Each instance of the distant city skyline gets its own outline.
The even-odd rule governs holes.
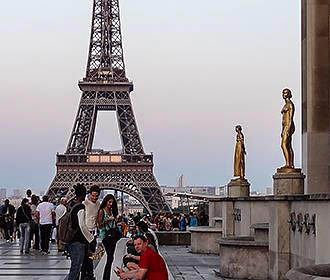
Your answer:
[[[286,1],[243,0],[229,1],[210,0],[205,3],[194,0],[142,1],[120,0],[126,74],[134,83],[135,88],[131,95],[135,115],[145,151],[154,154],[154,173],[160,185],[175,185],[183,173],[191,185],[226,185],[233,176],[233,155],[235,143],[235,124],[242,124],[247,152],[246,165],[246,175],[251,184],[252,190],[261,191],[272,185],[272,177],[277,167],[282,166],[284,162],[280,146],[282,89],[288,87],[292,89],[296,111],[295,120],[297,129],[293,141],[297,166],[301,166],[300,31],[300,1]],[[27,1],[5,1],[0,12],[0,34],[6,43],[0,45],[1,74],[0,79],[1,102],[0,107],[0,128],[3,133],[0,139],[0,187],[8,189],[34,187],[46,190],[55,174],[55,154],[64,152],[71,132],[80,96],[77,81],[83,78],[85,72],[90,29],[92,0],[83,1],[65,0],[46,2],[41,0]],[[115,116],[110,113],[100,114],[95,136],[94,148],[117,150],[120,144]]]

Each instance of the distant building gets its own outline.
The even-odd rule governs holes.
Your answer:
[[[7,192],[6,188],[1,188],[0,191],[0,199],[6,199],[7,197]]]
[[[178,186],[179,188],[183,188],[186,187],[187,183],[187,180],[185,176],[183,175],[182,174],[179,178],[178,182]]]
[[[256,191],[250,191],[250,196],[263,196],[266,194]]]
[[[228,195],[227,194],[227,190],[226,186],[218,186],[220,187],[215,187],[215,195],[224,196]]]
[[[171,208],[174,209],[178,208],[179,206],[180,201],[180,197],[173,197],[175,196],[171,197]]]
[[[13,198],[21,198],[22,197],[22,193],[20,189],[13,189]]]
[[[190,193],[196,194],[215,195],[216,193],[216,187],[214,186],[209,186],[205,185],[207,186],[191,186],[181,187],[165,186],[161,186],[162,193],[165,194],[171,192]]]
[[[128,205],[130,206],[124,209],[126,210],[124,212],[126,215],[131,214],[135,215],[138,212],[143,213],[144,209],[144,207],[140,204],[130,204],[132,205]]]

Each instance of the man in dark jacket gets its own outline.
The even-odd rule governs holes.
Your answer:
[[[14,215],[16,211],[14,206],[10,204],[9,200],[7,199],[5,200],[5,204],[2,208],[2,214],[4,218],[4,223],[5,237],[7,242],[9,242],[13,240],[13,231]]]

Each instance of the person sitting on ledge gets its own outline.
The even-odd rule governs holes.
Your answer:
[[[117,267],[116,274],[121,279],[158,280],[168,280],[168,274],[165,262],[163,258],[159,254],[155,252],[150,248],[148,246],[148,242],[146,237],[142,235],[134,237],[134,245],[136,250],[140,255],[139,264],[131,267],[131,271],[126,272],[122,269]]]

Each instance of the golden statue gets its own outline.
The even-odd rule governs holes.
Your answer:
[[[284,89],[282,93],[282,94],[284,101],[285,99],[285,104],[281,111],[282,117],[281,147],[284,155],[285,161],[285,165],[280,169],[294,169],[294,152],[292,148],[292,136],[295,131],[295,127],[293,119],[295,110],[295,106],[291,100],[292,96],[290,89]]]
[[[236,133],[237,131],[236,142],[234,160],[234,176],[239,176],[238,180],[243,179],[244,179],[245,175],[245,156],[246,154],[244,142],[244,136],[242,132],[242,127],[238,124],[235,128]]]

